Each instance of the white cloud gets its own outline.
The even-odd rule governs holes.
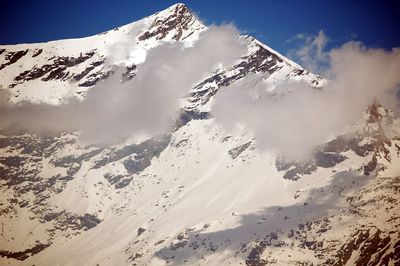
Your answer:
[[[323,74],[331,80],[323,89],[315,89],[304,82],[284,80],[275,85],[275,89],[271,91],[270,84],[265,82],[263,74],[248,76],[241,81],[221,89],[217,95],[212,111],[216,120],[230,130],[239,124],[252,131],[255,135],[258,147],[277,151],[292,159],[303,159],[310,155],[315,146],[324,142],[350,124],[359,120],[367,106],[377,100],[393,108],[397,108],[399,102],[396,94],[400,84],[400,48],[389,51],[378,49],[368,49],[355,42],[349,42],[341,47],[326,53],[330,67]],[[314,56],[319,56],[317,51]],[[324,42],[319,40],[319,44]]]
[[[322,71],[325,65],[329,60],[329,56],[324,50],[329,40],[329,39],[321,29],[317,35],[308,35],[301,33],[296,35],[292,38],[286,42],[291,43],[297,41],[302,42],[302,46],[297,49],[293,49],[288,51],[288,57],[299,63],[301,65],[306,69],[312,72],[319,73]]]

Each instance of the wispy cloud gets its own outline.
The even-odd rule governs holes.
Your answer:
[[[300,64],[306,69],[312,72],[318,73],[322,72],[326,64],[329,60],[329,56],[325,49],[329,39],[325,33],[321,29],[317,35],[309,35],[302,33],[297,34],[293,37],[286,41],[286,43],[290,43],[299,42],[301,43],[300,47],[288,51],[288,57],[292,59]]]

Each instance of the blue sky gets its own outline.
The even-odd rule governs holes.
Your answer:
[[[216,1],[198,0],[196,1],[178,1],[184,3],[193,11],[207,24],[232,22],[242,31],[256,37],[273,48],[284,54],[295,45],[286,41],[298,33],[315,34],[321,29],[331,38],[327,48],[339,46],[348,40],[359,40],[369,47],[391,48],[400,46],[400,0],[374,1],[339,0],[333,1],[297,1],[293,0],[269,1],[254,0],[240,1]],[[0,34],[0,44],[9,44],[46,41],[58,39],[89,36],[139,19],[166,8],[177,2],[164,0],[140,1],[107,1],[103,0],[93,1],[47,1],[43,0],[31,1],[9,1],[3,2],[0,20],[2,27]]]

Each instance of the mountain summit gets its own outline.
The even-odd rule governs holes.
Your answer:
[[[75,96],[80,97],[89,88],[113,75],[113,65],[126,65],[126,70],[124,74],[127,78],[131,78],[136,70],[136,66],[144,61],[147,51],[165,42],[179,42],[189,46],[198,39],[200,33],[208,29],[189,10],[184,4],[175,4],[167,9],[133,23],[90,37],[79,39],[62,40],[45,43],[13,45],[0,46],[1,59],[0,72],[1,77],[0,84],[3,88],[11,88],[11,101],[16,102],[25,100],[37,102],[47,102],[55,104],[62,102],[66,97]],[[307,72],[299,66],[253,38],[247,37],[249,52],[243,62],[246,66],[245,72],[268,71],[272,73],[279,69],[277,76],[293,75],[318,85],[320,78]],[[41,86],[40,94],[35,88]],[[244,72],[238,76],[242,77]]]
[[[131,129],[132,124],[154,126],[156,120],[142,121],[175,94],[162,88],[175,88],[177,84],[192,84],[187,70],[210,64],[209,68],[195,76],[193,85],[180,97],[172,100],[179,103],[178,115],[167,117],[173,123],[157,134],[138,134],[109,145],[90,144],[90,135],[83,139],[79,131],[67,130],[51,134],[42,130],[30,131],[23,127],[13,130],[14,123],[0,131],[0,265],[267,265],[397,265],[400,261],[399,209],[400,199],[400,154],[399,119],[391,110],[377,103],[368,108],[357,124],[349,126],[343,133],[316,147],[310,158],[303,161],[291,161],[272,151],[259,149],[253,133],[245,125],[228,133],[213,117],[212,109],[220,90],[228,90],[245,78],[254,77],[253,88],[267,83],[272,89],[278,83],[300,82],[319,92],[328,81],[312,73],[250,36],[235,36],[245,50],[240,55],[224,64],[213,64],[189,51],[215,52],[211,49],[193,50],[214,29],[200,22],[184,4],[175,4],[167,9],[138,21],[90,37],[41,43],[0,46],[0,96],[7,95],[3,109],[12,118],[22,114],[15,124],[29,117],[27,111],[40,112],[48,121],[26,119],[26,127],[39,129],[49,121],[64,130],[74,120],[91,126],[93,121],[82,120],[87,113],[100,112],[101,133],[115,133],[111,127],[117,125],[123,130]],[[86,109],[74,109],[87,101],[95,103],[102,92],[101,105],[91,105]],[[131,96],[129,90],[149,83],[145,90]],[[55,110],[70,111],[72,119],[63,119]],[[270,92],[279,101],[281,94]],[[115,117],[107,113],[118,109]],[[119,108],[127,102],[130,108]],[[123,97],[115,97],[118,91]],[[153,102],[150,96],[157,95]],[[260,119],[259,123],[269,123]]]

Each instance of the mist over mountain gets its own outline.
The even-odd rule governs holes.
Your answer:
[[[304,47],[289,53],[300,65],[231,25],[204,25],[184,3],[175,5],[135,22],[90,37],[31,44],[0,45],[0,265],[218,265],[396,265],[400,263],[400,122],[399,118],[400,48],[386,50],[365,47],[362,43],[352,41],[329,51],[325,46],[328,39],[322,30],[314,37],[298,35],[294,38],[304,40]]]

